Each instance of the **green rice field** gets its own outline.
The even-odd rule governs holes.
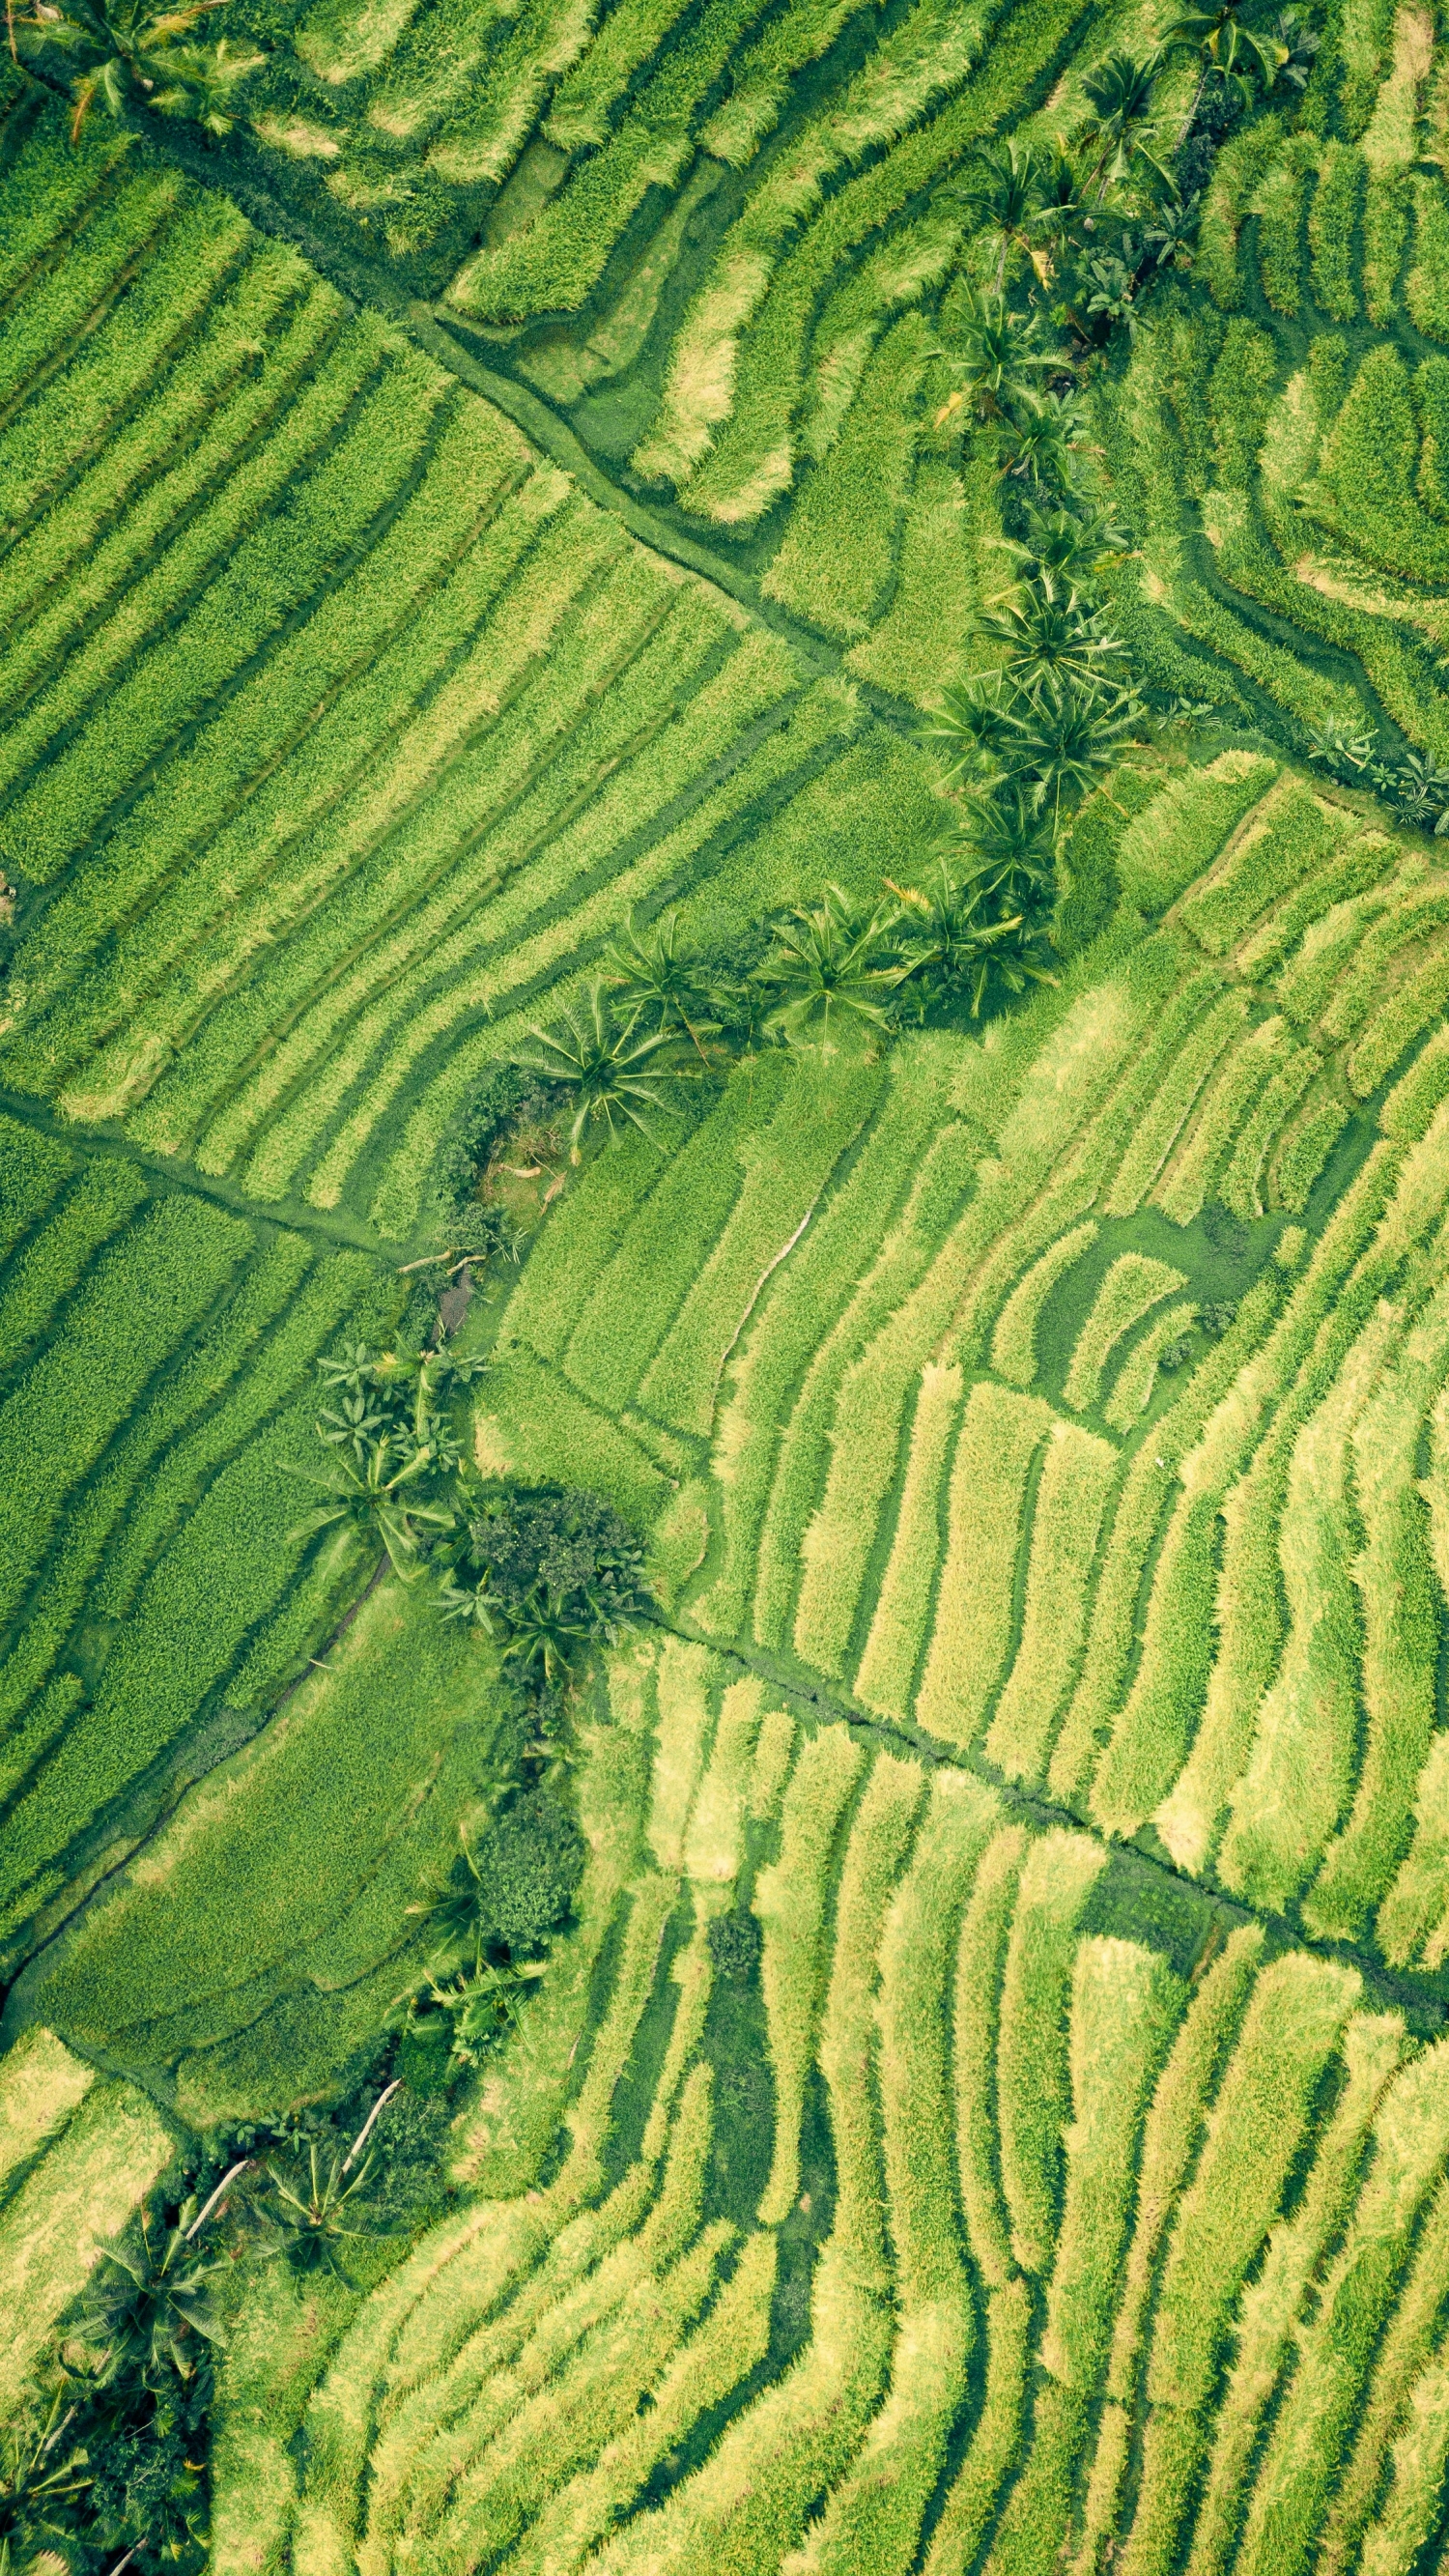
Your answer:
[[[0,2576],[1447,2576],[1449,2495],[1449,19],[1418,0],[1229,1],[1181,16],[1163,0],[225,0],[165,18],[127,0],[16,0],[0,62],[0,2303]]]

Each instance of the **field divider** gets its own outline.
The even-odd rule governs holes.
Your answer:
[[[714,1655],[763,1680],[773,1694],[822,1720],[843,1723],[859,1738],[898,1751],[905,1749],[929,1768],[948,1765],[978,1777],[999,1796],[1006,1820],[1018,1815],[1040,1830],[1060,1829],[1091,1834],[1110,1849],[1121,1849],[1162,1884],[1215,1907],[1229,1933],[1243,1926],[1261,1932],[1265,1924],[1280,1939],[1285,1929],[1283,1919],[1103,1828],[1087,1810],[1058,1802],[1000,1776],[981,1757],[946,1744],[919,1727],[883,1718],[846,1697],[839,1683],[831,1686],[786,1655],[771,1654],[748,1642],[724,1641],[690,1624],[687,1613],[651,1610],[645,1616],[655,1629],[707,1647]],[[1449,2009],[1438,1980],[1389,1966],[1376,1952],[1348,1941],[1323,1938],[1294,1927],[1292,1949],[1357,1968],[1370,1991],[1449,2025]]]
[[[619,935],[631,910],[647,920],[671,900],[700,891],[741,841],[759,834],[842,753],[856,732],[857,715],[838,684],[826,680],[770,714],[764,739],[747,767],[743,734],[731,755],[734,765],[724,785],[687,808],[686,819],[621,871],[611,856],[595,862],[571,912],[567,892],[553,894],[535,917],[539,925],[484,976],[453,979],[458,960],[447,955],[431,959],[416,1024],[396,1007],[384,1032],[386,1053],[308,1187],[319,1204],[334,1204],[361,1157],[389,1155],[379,1200],[386,1205],[401,1157],[413,1153],[426,1162],[436,1127],[420,1150],[408,1136],[395,1148],[382,1122],[398,1091],[411,1085],[411,1111],[423,1133],[433,1087],[454,1103],[477,1077],[477,1065],[507,1051],[507,1024],[549,992],[551,1009],[585,981],[600,948]],[[491,1042],[472,1057],[468,1049],[486,1034]],[[466,1015],[471,1023],[460,1039],[456,1023]]]
[[[446,924],[436,944],[401,955],[368,983],[361,1018],[342,1015],[289,1087],[292,1099],[305,1101],[324,1061],[329,1098],[295,1167],[311,1169],[310,1187],[332,1191],[317,1203],[334,1205],[356,1154],[367,1147],[395,1088],[408,1079],[414,1061],[451,1036],[457,1012],[480,1006],[484,1025],[512,1020],[561,981],[555,954],[530,959],[530,950],[549,949],[548,931],[574,922],[579,932],[562,970],[566,980],[580,981],[600,948],[619,933],[628,904],[622,895],[610,906],[639,846],[638,868],[677,829],[710,802],[710,780],[719,768],[727,785],[755,748],[761,748],[799,711],[798,696],[777,698],[707,769],[668,799],[651,820],[604,853],[567,888],[542,897],[513,924],[491,924],[488,907],[507,887],[507,877],[480,890],[477,900]],[[535,964],[512,991],[496,992],[505,1007],[495,1015],[488,971],[493,961],[506,961],[518,972],[520,959]],[[231,1122],[223,1131],[229,1160],[288,1107],[280,1094],[233,1147]],[[318,993],[308,997],[300,1017],[335,991],[340,978],[330,973]],[[649,918],[657,906],[646,878],[633,906]],[[360,1116],[361,1104],[381,1090],[376,1116]],[[613,916],[589,923],[589,905]],[[254,1060],[258,1067],[272,1050],[263,1047]]]
[[[109,158],[102,159],[89,189],[73,202],[61,208],[59,232],[51,233],[0,291],[0,323],[22,301],[55,252],[58,241],[83,225],[106,193],[114,194],[121,183],[125,160],[125,147],[120,137],[107,136],[107,143],[115,143]]]
[[[223,1178],[207,1175],[169,1155],[147,1149],[122,1133],[81,1128],[48,1109],[33,1095],[0,1088],[0,1110],[38,1132],[69,1145],[82,1156],[101,1154],[126,1156],[161,1184],[212,1201],[265,1227],[298,1232],[329,1248],[346,1247],[400,1264],[417,1248],[414,1242],[388,1241],[357,1218],[297,1201],[260,1204]]]

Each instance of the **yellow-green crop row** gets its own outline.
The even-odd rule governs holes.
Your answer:
[[[1075,1677],[1087,1630],[1091,1575],[1102,1524],[1120,1465],[1113,1447],[1072,1424],[1056,1422],[1048,1436],[1034,1502],[1020,1641],[984,1742],[983,1752],[1010,1778],[1036,1784],[1044,1776],[1053,1743],[1056,1722]]]
[[[1118,1342],[1162,1299],[1187,1286],[1186,1276],[1168,1264],[1143,1254],[1124,1253],[1108,1269],[1073,1348],[1064,1385],[1065,1401],[1078,1411],[1098,1404],[1102,1373]]]
[[[724,1560],[694,1612],[715,1634],[734,1635],[743,1625],[790,1394],[810,1365],[820,1341],[820,1317],[844,1309],[869,1260],[876,1259],[925,1158],[940,1159],[960,1134],[948,1123],[950,1049],[937,1038],[904,1042],[890,1052],[881,1106],[844,1182],[833,1190],[794,1250],[786,1272],[768,1286],[723,1373],[713,1453],[722,1524]]]

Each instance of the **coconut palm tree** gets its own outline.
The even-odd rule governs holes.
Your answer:
[[[72,2430],[76,2411],[63,2385],[55,2390],[46,2413],[23,2411],[13,2417],[0,2436],[0,2568],[7,2576],[15,2562],[28,2560],[27,2575],[42,2562],[31,2554],[43,2539],[74,2537],[73,2512],[93,2479],[85,2453]],[[66,2569],[70,2562],[54,2553],[55,2567]]]
[[[136,2238],[104,2249],[80,2323],[85,2337],[104,2349],[104,2376],[111,2380],[129,2368],[150,2388],[169,2370],[184,2381],[191,2379],[223,2337],[212,2286],[227,2267],[222,2259],[206,2257],[192,2245],[190,2231],[182,2223],[154,2232],[149,2217],[143,2212]]]
[[[1050,164],[1034,146],[1010,138],[1003,144],[983,148],[966,174],[951,192],[975,221],[998,239],[999,251],[995,286],[998,297],[1003,290],[1008,256],[1014,247],[1028,254],[1048,229],[1043,219]]]
[[[827,885],[817,906],[797,906],[773,925],[773,946],[755,973],[775,999],[764,1027],[793,1045],[817,1048],[826,1057],[889,1027],[888,997],[909,971],[889,951],[889,934],[895,917],[886,909],[860,907],[836,885]]]
[[[984,787],[1004,774],[1014,736],[1009,715],[1016,694],[1013,684],[998,670],[972,672],[966,681],[949,685],[943,692],[939,708],[925,717],[920,729],[921,739],[936,753],[945,785]]]
[[[424,1503],[405,1490],[438,1464],[432,1445],[425,1445],[400,1458],[392,1435],[368,1446],[360,1465],[339,1453],[324,1468],[284,1459],[284,1470],[322,1489],[326,1497],[286,1534],[289,1542],[297,1542],[330,1527],[350,1524],[382,1544],[395,1572],[406,1582],[420,1574],[423,1534],[453,1528],[453,1511]]]
[[[1059,245],[1070,233],[1072,225],[1085,210],[1081,176],[1072,156],[1057,145],[1043,160],[1041,167],[1039,208],[1036,220],[1039,237],[1045,245]]]
[[[1270,28],[1253,27],[1246,16],[1247,0],[1215,0],[1215,5],[1187,9],[1168,25],[1161,40],[1162,52],[1187,48],[1198,51],[1201,66],[1198,84],[1178,138],[1179,148],[1190,134],[1208,84],[1214,79],[1249,96],[1255,79],[1268,91],[1281,78],[1292,87],[1304,87],[1320,40],[1295,10],[1285,10]]]
[[[958,345],[940,353],[960,383],[937,416],[938,426],[965,404],[982,423],[1010,421],[1017,410],[1034,395],[1043,376],[1061,368],[1061,357],[1041,349],[1036,320],[1013,313],[999,295],[969,297],[958,322]]]
[[[182,0],[182,6],[156,8],[153,0],[31,0],[31,7],[19,11],[7,0],[7,28],[12,58],[42,57],[51,51],[81,59],[83,67],[71,84],[75,107],[71,130],[74,141],[96,104],[119,120],[135,108],[188,119],[219,135],[232,131],[231,96],[240,82],[266,58],[260,53],[235,50],[225,38],[211,45],[188,42],[193,32],[225,0]]]
[[[1019,691],[1004,709],[1002,733],[1003,774],[1026,781],[1037,811],[1050,815],[1054,832],[1060,829],[1063,808],[1088,793],[1119,758],[1128,741],[1141,735],[1147,714],[1140,700],[1128,687],[1106,692],[1095,682],[1049,673],[1033,689]]]
[[[1135,157],[1146,157],[1154,168],[1160,168],[1147,146],[1153,127],[1153,103],[1158,60],[1140,60],[1119,49],[1104,59],[1083,82],[1083,92],[1092,113],[1077,138],[1096,154],[1087,185],[1097,183],[1099,203],[1113,179],[1122,176]]]
[[[1125,651],[1121,641],[1103,627],[1103,610],[1088,608],[1077,591],[1044,572],[1032,572],[1015,590],[993,601],[977,620],[977,632],[1002,655],[1001,668],[1019,685],[1030,687],[1049,675],[1071,678],[1104,691],[1115,685],[1114,658]]]
[[[923,1012],[933,1004],[969,998],[970,1016],[979,1018],[994,989],[1017,995],[1033,983],[1054,983],[1041,928],[1028,922],[1021,913],[999,912],[984,879],[957,880],[943,857],[922,888],[893,886],[904,908],[898,944],[920,994]]]
[[[650,1113],[668,1108],[670,1082],[682,1078],[673,1056],[674,1039],[667,1029],[645,1030],[616,1011],[601,978],[575,999],[552,1029],[533,1027],[529,1033],[530,1043],[515,1053],[512,1062],[571,1092],[576,1106],[569,1137],[573,1161],[581,1161],[582,1137],[591,1126],[605,1129],[611,1143],[618,1143],[627,1125],[655,1139]]]
[[[1098,574],[1107,560],[1131,550],[1130,535],[1100,512],[1078,503],[1048,507],[1041,501],[1027,500],[1022,513],[1027,533],[1023,540],[998,539],[1004,549],[1055,582],[1078,588]]]
[[[631,918],[625,936],[604,951],[604,985],[617,1012],[631,1027],[642,1023],[665,1036],[685,1036],[705,1065],[709,1062],[703,1041],[719,1034],[721,1023],[712,1014],[717,998],[711,979],[695,951],[679,946],[679,915],[673,910],[642,932]]]
[[[509,1641],[504,1661],[521,1680],[551,1688],[567,1679],[579,1652],[591,1642],[597,1630],[585,1607],[540,1583],[508,1613]]]
[[[955,871],[964,884],[982,886],[996,915],[1018,914],[1030,924],[1050,913],[1056,894],[1056,840],[1050,823],[1039,811],[1025,782],[1019,780],[1003,786],[996,794],[973,799],[961,819],[959,847],[955,853]]]
[[[1010,456],[1005,470],[1016,479],[1040,488],[1058,489],[1070,483],[1071,455],[1081,428],[1081,414],[1072,398],[1048,392],[1025,397],[1003,435]]]
[[[391,2235],[365,2194],[375,2166],[370,2155],[350,2174],[354,2151],[324,2156],[314,2140],[302,2158],[282,2169],[269,2162],[265,2168],[274,2198],[264,2211],[274,2252],[282,2253],[297,2271],[307,2274],[330,2274],[346,2283],[351,2280],[341,2257],[348,2242]]]

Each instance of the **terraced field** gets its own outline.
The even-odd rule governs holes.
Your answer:
[[[484,1087],[651,922],[735,971],[794,902],[911,900],[943,825],[942,770],[919,719],[1007,649],[975,620],[1018,573],[1028,473],[952,355],[995,278],[1046,328],[1051,257],[975,216],[955,184],[983,139],[1070,143],[1106,57],[1169,32],[1153,7],[828,0],[228,0],[228,28],[263,47],[235,134],[67,109],[13,63],[0,80],[0,1964],[0,2273],[14,2332],[0,2387],[0,2534],[16,2576],[561,2576],[575,2568],[768,2576],[1434,2576],[1445,2558],[1449,2417],[1449,877],[1439,836],[1446,538],[1445,53],[1426,13],[1331,0],[1313,51],[1210,154],[1189,267],[1161,257],[1142,314],[1079,336],[1082,509],[1102,512],[1104,611],[1147,698],[1055,850],[1051,981],[837,1053],[735,1033],[655,1124],[570,1157],[558,1104],[477,1179]],[[433,1342],[480,1370],[438,1417],[492,1497],[561,1487],[612,1503],[647,1552],[644,1615],[524,1684],[509,1621],[354,1525],[308,1530],[292,1471],[317,1463],[318,1365]],[[20,2519],[13,2492],[112,2385],[92,2299],[159,2231],[206,2296],[143,2382],[154,2493],[109,2424],[60,2522]],[[586,1876],[539,1932],[473,1943],[492,2023],[438,2054],[443,1915],[501,1901],[481,1862],[542,1780],[587,1837]],[[428,2187],[335,2228],[285,2219],[272,2164],[368,2180],[425,2139]],[[1201,68],[1185,40],[1158,73],[1149,140],[1180,149]],[[460,1224],[505,1213],[502,1254],[457,1277]],[[333,1451],[367,1455],[371,1361]]]
[[[1394,1966],[1440,1967],[1446,1947],[1435,1671],[1446,1191],[1445,900],[1438,869],[1357,806],[1259,754],[1227,751],[1206,769],[1128,773],[1136,815],[1115,817],[1123,925],[979,1051],[927,1032],[819,1096],[790,1068],[763,1090],[744,1072],[674,1165],[633,1152],[634,1205],[613,1162],[598,1165],[548,1227],[505,1312],[484,1404],[483,1451],[529,1473],[577,1456],[632,1497],[665,1467],[677,1489],[662,1509],[678,1617],[757,1666],[913,1732],[1327,1940],[1373,1943]],[[736,1169],[712,1207],[687,1179]]]
[[[1438,761],[1449,744],[1439,650],[1446,563],[1439,421],[1449,379],[1449,310],[1442,285],[1449,210],[1440,163],[1442,83],[1429,19],[1409,9],[1354,29],[1337,133],[1291,131],[1270,117],[1224,147],[1206,202],[1198,285],[1178,286],[1160,336],[1139,340],[1121,385],[1097,417],[1142,544],[1142,566],[1126,577],[1146,635],[1159,634],[1172,661],[1190,638],[1194,688],[1272,715],[1290,740],[1335,719],[1354,729],[1379,713]]]
[[[74,226],[54,172],[67,148],[55,129],[12,165],[9,284],[27,312],[55,302],[11,447],[2,596],[10,630],[0,852],[28,895],[0,1059],[0,1085],[232,1185],[254,1203],[350,1209],[375,1238],[407,1244],[421,1223],[431,1154],[488,1060],[508,1051],[550,987],[576,976],[632,907],[683,898],[725,938],[779,892],[907,853],[929,810],[930,764],[875,725],[848,684],[812,668],[722,596],[640,548],[483,402],[242,223],[225,200],[133,176],[97,138],[94,212]],[[103,365],[104,300],[123,294],[137,234],[194,281],[184,322],[162,278],[163,353],[133,327],[134,288]],[[86,317],[79,348],[67,352],[63,314]]]
[[[1449,2064],[1353,1966],[1280,1940],[1090,1835],[1030,1821],[984,1782],[833,1721],[813,1722],[713,1651],[671,1640],[615,1661],[579,1785],[595,1848],[577,1930],[522,2054],[460,2136],[461,2167],[480,2197],[427,2237],[372,2295],[333,2308],[325,2363],[290,2291],[269,2277],[226,2365],[218,2469],[219,2563],[563,2569],[1097,2567],[1110,2534],[1127,2567],[1409,2567],[1434,2520],[1449,2431],[1437,2324],[1449,2279],[1442,2177],[1449,2140]],[[561,2109],[565,2143],[541,2189],[523,2187]],[[753,1926],[745,1970],[720,1927]]]

